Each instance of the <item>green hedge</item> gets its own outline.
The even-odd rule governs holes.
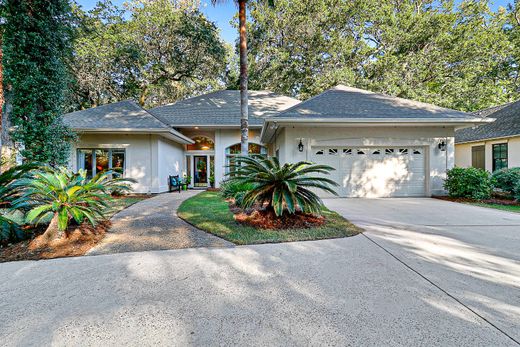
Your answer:
[[[445,181],[444,186],[448,193],[451,197],[476,199],[477,200],[490,198],[493,186],[491,176],[487,171],[481,169],[471,168],[462,168],[456,167],[447,171],[447,178]]]
[[[506,168],[495,171],[492,175],[494,187],[511,194],[515,194],[515,188],[520,182],[520,166],[515,168]]]

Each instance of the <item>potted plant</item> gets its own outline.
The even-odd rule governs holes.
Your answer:
[[[189,175],[184,175],[183,188],[183,190],[187,190],[188,187],[191,182],[191,176]]]
[[[215,176],[213,175],[212,174],[209,178],[210,187],[213,188],[215,187]]]

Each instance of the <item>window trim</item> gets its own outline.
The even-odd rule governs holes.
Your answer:
[[[80,151],[91,151],[92,159],[92,177],[96,176],[97,172],[96,163],[96,150],[104,150],[108,151],[108,158],[109,170],[113,169],[112,168],[112,157],[113,151],[121,151],[124,155],[123,167],[123,171],[122,176],[124,176],[126,171],[126,165],[127,157],[125,148],[76,148],[77,166],[78,171],[86,168],[81,168],[82,164],[80,160],[80,154],[79,156]]]
[[[492,144],[492,170],[493,172],[497,170],[496,167],[496,160],[505,160],[505,167],[506,169],[509,165],[508,160],[508,143],[506,142],[504,143],[500,143]],[[495,147],[497,147],[498,146],[505,146],[505,152],[504,150],[505,156],[506,157],[501,157],[497,158],[495,155]],[[504,151],[500,150],[501,154]]]

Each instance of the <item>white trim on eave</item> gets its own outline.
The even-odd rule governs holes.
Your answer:
[[[520,138],[520,134],[515,134],[517,135],[510,135],[506,136],[496,137],[485,138],[467,141],[459,142],[455,142],[455,145],[464,144],[474,143],[485,142],[493,141],[497,140],[508,139],[518,137]]]
[[[70,128],[74,131],[80,133],[107,133],[130,134],[156,134],[164,137],[176,142],[183,144],[192,144],[195,142],[181,133],[173,129],[141,128],[90,128],[86,129],[78,128]]]

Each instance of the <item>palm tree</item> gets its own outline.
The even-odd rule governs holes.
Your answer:
[[[313,190],[322,190],[337,195],[334,189],[338,185],[335,181],[323,176],[328,174],[335,169],[326,165],[319,165],[304,161],[281,165],[276,157],[269,158],[258,155],[251,156],[238,156],[233,167],[233,176],[228,178],[228,184],[233,184],[241,186],[248,185],[248,189],[242,197],[241,207],[248,208],[256,203],[267,204],[267,208],[272,210],[278,217],[285,213],[294,214],[298,209],[305,213],[319,214],[322,206],[322,201]]]
[[[239,12],[239,32],[240,64],[240,94],[241,116],[241,154],[246,156],[248,153],[248,74],[247,51],[247,42],[246,19],[246,4],[248,0],[233,0],[238,4]],[[214,4],[226,2],[229,0],[212,0],[213,5]],[[270,6],[274,6],[274,0],[266,0]]]

